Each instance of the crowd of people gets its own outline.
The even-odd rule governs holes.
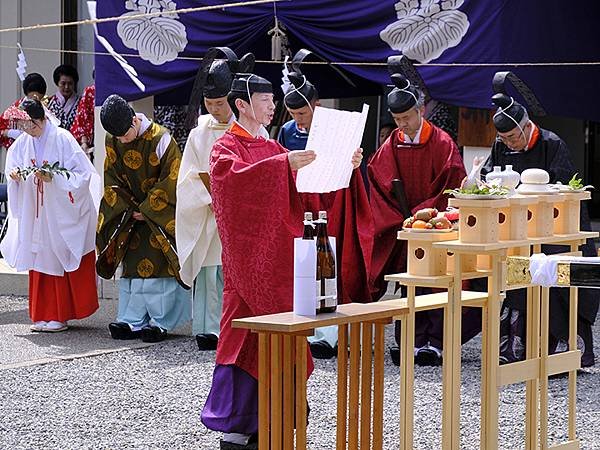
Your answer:
[[[33,332],[58,332],[68,329],[68,321],[89,316],[97,310],[96,275],[111,279],[120,267],[118,316],[108,327],[112,339],[159,342],[173,329],[191,320],[199,350],[217,350],[212,388],[200,416],[207,427],[224,433],[221,449],[257,448],[258,410],[257,360],[258,344],[255,333],[231,326],[233,319],[292,310],[293,237],[302,236],[304,212],[327,211],[329,234],[336,237],[338,302],[377,302],[389,289],[383,275],[406,271],[406,243],[395,238],[407,214],[423,208],[447,209],[446,189],[459,187],[466,175],[461,154],[452,136],[427,118],[424,93],[400,72],[392,73],[393,89],[386,98],[392,121],[380,127],[379,148],[367,163],[366,180],[360,170],[363,149],[356,149],[348,163],[354,170],[348,188],[325,194],[297,193],[295,182],[296,170],[312,163],[318,156],[306,146],[315,108],[320,104],[317,87],[297,68],[288,75],[290,84],[282,102],[293,119],[283,125],[275,141],[267,133],[275,112],[272,82],[253,73],[253,59],[249,54],[240,59],[228,48],[209,49],[197,77],[188,114],[194,125],[182,153],[168,129],[137,112],[119,95],[110,95],[101,106],[100,120],[106,132],[104,186],[86,154],[93,143],[93,85],[77,95],[78,73],[72,66],[59,66],[52,77],[59,90],[47,99],[45,81],[40,74],[30,74],[23,83],[25,98],[15,103],[11,129],[1,131],[8,153],[5,172],[8,176],[9,226],[0,248],[10,266],[30,272],[30,314]],[[576,171],[564,140],[530,120],[526,108],[509,96],[493,97],[498,108],[493,121],[498,134],[482,173],[497,165],[511,164],[519,171],[534,167],[548,170],[551,182],[567,183]],[[501,312],[502,362],[524,359],[525,319],[523,292],[511,290]],[[443,357],[443,318],[440,310],[417,314],[415,361],[423,365],[440,365]],[[587,301],[579,302],[578,330],[583,366],[594,365],[591,328],[598,309],[598,297],[582,289]],[[568,294],[553,288],[551,303],[551,352],[565,351],[568,334]],[[334,358],[338,352],[336,327],[325,327],[310,337],[309,374],[313,358]],[[463,342],[480,332],[480,311],[464,309]],[[405,192],[401,203],[391,183],[402,179]],[[582,229],[589,229],[589,220],[583,207]],[[593,252],[590,242],[583,249],[585,256]],[[207,112],[198,116],[200,102]],[[391,355],[398,364],[397,347]]]

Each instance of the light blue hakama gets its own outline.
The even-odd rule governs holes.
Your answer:
[[[128,323],[136,330],[148,325],[158,326],[169,331],[190,320],[192,311],[191,293],[180,286],[174,278],[120,278],[119,283],[119,304],[117,321]]]
[[[212,266],[202,267],[195,280],[193,300],[193,316],[192,329],[194,335],[201,334],[213,334],[219,337],[223,298],[223,280],[222,265]]]

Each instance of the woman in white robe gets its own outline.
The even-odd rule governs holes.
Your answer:
[[[95,232],[98,208],[101,194],[99,176],[88,158],[68,131],[58,127],[46,118],[45,110],[39,100],[24,100],[20,107],[31,119],[22,122],[21,126],[25,132],[15,140],[8,152],[5,171],[8,175],[8,228],[6,236],[0,245],[0,249],[8,264],[20,271],[29,271],[29,305],[33,331],[53,332],[67,330],[67,320],[86,318],[98,309],[95,267]]]

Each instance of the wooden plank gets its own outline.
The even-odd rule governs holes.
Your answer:
[[[548,379],[547,372],[548,351],[549,329],[549,288],[543,287],[541,289],[540,330],[540,415],[539,419],[540,427],[540,447],[545,450],[548,446],[548,409],[549,405],[548,392]]]
[[[546,366],[548,376],[566,372],[575,371],[579,370],[581,367],[581,353],[578,349],[548,356]]]
[[[283,449],[294,449],[294,415],[295,411],[294,392],[295,388],[294,377],[293,341],[294,337],[290,335],[283,336]]]
[[[538,419],[539,359],[539,287],[527,287],[526,342],[526,359],[531,360],[533,359],[538,360],[536,364],[537,368],[537,374],[536,378],[526,382],[526,391],[525,438],[526,450],[538,450]],[[538,294],[534,296],[534,292]]]
[[[259,448],[269,450],[269,403],[270,399],[269,392],[270,377],[269,362],[269,351],[270,335],[266,333],[259,333],[258,337],[259,343],[258,359],[259,365],[259,378],[258,382],[259,388],[259,428],[258,432],[259,444]]]
[[[447,288],[453,282],[453,274],[449,273],[445,275],[435,276],[423,276],[411,275],[407,273],[403,273],[399,274],[391,274],[384,277],[385,281],[397,282],[403,285],[412,285],[426,287],[436,287]],[[487,277],[490,273],[489,270],[483,269],[479,269],[471,272],[462,272],[461,276],[463,280],[467,280]]]
[[[424,241],[429,242],[434,242],[443,241],[454,240],[458,239],[458,231],[442,232],[438,231],[422,232],[416,232],[398,231],[397,236],[398,241],[399,240]]]
[[[370,449],[371,445],[371,410],[372,366],[372,354],[373,324],[365,321],[362,325],[361,365],[361,392],[360,415],[360,449]]]
[[[581,448],[579,440],[570,440],[570,441],[556,445],[554,445],[547,448],[550,450],[578,450]]]
[[[497,133],[492,120],[494,112],[488,109],[484,109],[463,107],[459,107],[458,122],[458,146],[489,147],[490,143],[494,141]]]
[[[338,327],[338,343],[337,368],[338,372],[337,391],[337,411],[336,450],[345,450],[347,442],[347,433],[348,379],[348,326],[344,324]]]
[[[501,253],[509,248],[522,247],[530,244],[530,240],[514,240],[500,241],[492,243],[465,243],[458,240],[454,241],[437,242],[432,244],[433,247],[444,248],[455,253],[459,252],[463,253],[478,254],[484,253],[492,255],[491,254]]]
[[[355,323],[383,319],[406,313],[408,309],[400,305],[386,302],[364,303],[351,303],[338,306],[336,312],[311,316],[301,316],[290,312],[237,319],[233,320],[231,325],[235,328],[245,328],[257,331],[265,331],[283,333],[294,333],[304,330],[310,330],[321,327],[346,323]]]
[[[350,364],[349,383],[350,387],[349,394],[349,409],[348,432],[348,450],[358,450],[359,422],[359,411],[360,365],[360,323],[352,323],[350,326]]]
[[[572,369],[569,375],[568,410],[568,435],[570,440],[576,440],[576,418],[577,370],[580,366],[581,360],[579,356],[576,368]],[[571,352],[577,349],[577,332],[578,310],[578,288],[570,288],[569,291],[570,295],[569,312],[569,348]],[[571,250],[577,250],[577,247],[571,246]]]
[[[500,387],[506,385],[529,381],[537,379],[539,375],[539,358],[531,358],[526,360],[512,363],[498,367],[498,377],[497,386]]]
[[[462,298],[462,280],[460,276],[460,269],[462,262],[463,255],[459,254],[455,254],[455,272],[456,276],[454,282],[448,308],[451,314],[450,320],[452,320],[452,332],[453,336],[451,341],[452,353],[452,357],[450,361],[452,365],[452,391],[451,404],[452,438],[451,440],[453,449],[460,449],[460,438],[461,382],[461,340],[462,318],[462,309],[463,305]],[[488,297],[486,292],[485,298]]]
[[[415,311],[421,311],[443,308],[448,304],[448,291],[443,292],[437,292],[437,293],[415,296]],[[484,306],[487,302],[488,297],[486,292],[466,291],[462,291],[462,306],[476,306],[480,307]],[[383,300],[382,302],[398,302],[399,305],[408,304],[408,298],[400,298],[398,299]]]
[[[282,363],[281,354],[282,350],[281,339],[282,335],[272,334],[271,337],[271,422],[271,450],[282,450]]]
[[[383,427],[384,393],[384,365],[385,343],[385,327],[381,324],[375,324],[374,355],[373,397],[373,441],[372,450],[383,450]]]
[[[488,209],[489,208],[497,208],[508,207],[510,203],[509,202],[508,198],[490,199],[483,200],[481,199],[464,199],[450,198],[448,202],[448,206],[453,206],[459,208],[462,206],[464,207]]]
[[[400,378],[400,414],[401,418],[400,429],[401,443],[400,447],[404,450],[413,450],[414,416],[414,356],[415,334],[415,315],[412,313],[405,316],[401,323],[400,362],[401,377]],[[416,288],[408,285],[407,294],[413,303],[416,296]]]
[[[296,449],[301,450],[306,450],[307,446],[307,438],[306,433],[307,421],[307,393],[306,389],[307,377],[307,341],[305,337],[295,336],[296,349],[295,353],[296,367],[296,406],[295,410],[296,424]],[[259,446],[261,450],[263,447]]]
[[[488,370],[489,366],[487,350],[488,346],[488,326],[489,322],[488,315],[488,306],[482,308],[482,327],[481,350],[481,384],[480,415],[480,443],[486,442],[487,418],[487,399],[489,387]]]

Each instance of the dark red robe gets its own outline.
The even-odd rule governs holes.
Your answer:
[[[372,157],[368,166],[368,173],[370,185],[370,199],[375,229],[375,239],[371,272],[371,279],[375,287],[374,298],[378,299],[385,293],[387,284],[383,279],[386,274],[406,272],[406,241],[397,241],[397,235],[405,218],[400,211],[398,204],[392,193],[392,179],[399,179],[403,181],[408,205],[413,214],[418,210],[430,207],[445,210],[447,206],[447,195],[443,194],[443,190],[459,187],[462,180],[466,175],[464,165],[455,143],[447,133],[424,120],[420,144],[404,144],[399,129],[394,130],[390,136]]]
[[[301,194],[304,210],[313,212],[313,217],[317,217],[318,210],[326,210],[328,214],[328,222],[327,227],[328,235],[336,237],[336,249],[338,281],[338,303],[363,302],[370,302],[372,288],[369,283],[370,268],[372,256],[374,226],[366,190],[359,170],[355,169],[352,176],[349,187],[334,192],[321,194],[305,193]]]
[[[293,307],[293,238],[303,236],[303,206],[295,185],[294,177],[289,165],[287,151],[275,141],[252,137],[239,132],[228,131],[213,146],[211,157],[211,194],[219,233],[222,243],[222,255],[224,278],[223,307],[216,363],[222,365],[235,365],[254,377],[258,378],[258,335],[245,329],[231,328],[232,319],[292,311]],[[310,374],[313,368],[311,355],[307,353]]]

